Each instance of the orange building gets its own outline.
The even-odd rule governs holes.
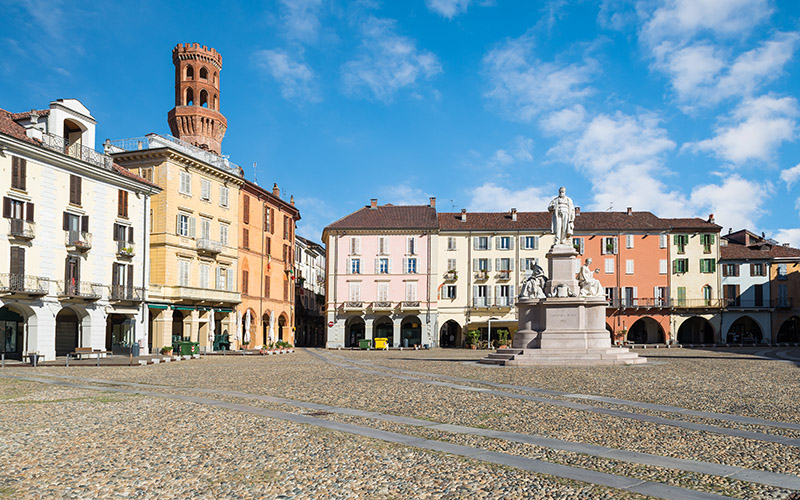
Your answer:
[[[620,342],[626,340],[637,343],[666,343],[670,340],[669,261],[668,235],[670,228],[669,223],[649,212],[634,212],[629,208],[627,212],[591,212],[579,213],[576,218],[574,244],[581,254],[581,260],[592,258],[591,269],[597,269],[596,277],[604,287],[609,303],[607,311],[607,327]]]
[[[245,181],[239,192],[239,242],[238,255],[240,274],[240,289],[242,301],[236,314],[240,318],[239,347],[254,348],[280,340],[294,344],[294,266],[293,255],[295,244],[295,226],[300,217],[299,211],[295,208],[293,198],[288,202],[281,199],[279,188],[275,184],[271,192],[250,181]]]

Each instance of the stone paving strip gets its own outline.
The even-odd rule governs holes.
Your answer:
[[[696,491],[669,485],[553,463],[493,451],[481,448],[459,445],[318,418],[306,415],[276,411],[254,406],[189,395],[161,392],[150,390],[117,387],[120,383],[113,381],[104,381],[108,385],[102,386],[74,383],[65,380],[31,376],[17,376],[0,373],[0,377],[30,382],[36,382],[70,388],[122,393],[178,400],[258,415],[280,420],[309,425],[426,450],[446,453],[476,460],[542,474],[614,488],[635,493],[673,500],[710,499],[723,499],[731,497]],[[430,426],[430,422],[418,421]]]
[[[502,431],[435,422],[408,417],[302,401],[278,397],[226,390],[169,386],[155,386],[148,384],[59,375],[43,375],[53,378],[114,386],[125,386],[155,390],[190,391],[255,400],[325,412],[385,421],[415,427],[423,427],[431,430],[449,433],[471,435],[531,445],[568,452],[588,455],[631,463],[717,476],[754,483],[800,491],[800,477],[792,475],[769,472],[694,460],[682,459],[570,441],[516,432]]]
[[[347,362],[337,362],[315,352],[309,351],[315,356],[324,361],[346,369],[350,369],[364,373],[380,375],[432,385],[438,385],[458,390],[478,392],[503,397],[533,401],[579,410],[646,422],[726,435],[785,445],[800,447],[800,439],[782,436],[698,423],[624,411],[543,397],[532,396],[469,386],[447,382],[442,382],[424,379],[417,376],[399,374],[356,366]],[[419,373],[419,375],[431,377],[442,377],[439,375],[433,375],[429,373]]]
[[[413,376],[424,376],[460,382],[467,382],[499,388],[557,396],[573,399],[582,399],[624,406],[631,406],[636,408],[669,413],[676,413],[698,417],[739,423],[743,424],[782,428],[794,430],[800,430],[800,424],[743,416],[727,413],[723,413],[694,410],[675,406],[634,401],[617,398],[586,394],[578,394],[554,390],[525,386],[472,379],[468,380],[459,377],[400,369],[381,365],[377,363],[349,358],[331,353],[325,354],[344,360],[349,363],[373,367]],[[324,355],[319,358],[324,360]],[[311,351],[315,355],[319,354]]]

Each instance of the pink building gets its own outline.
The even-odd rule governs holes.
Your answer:
[[[337,221],[325,228],[322,238],[327,247],[326,291],[327,347],[356,347],[363,339],[387,338],[391,346],[430,345],[434,343],[436,328],[435,266],[434,239],[438,228],[434,197],[428,205],[410,206],[378,205],[376,198],[367,206]]]

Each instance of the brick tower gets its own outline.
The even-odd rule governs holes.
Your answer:
[[[190,44],[177,44],[172,53],[173,63],[175,67],[175,106],[168,114],[168,122],[173,136],[196,146],[220,154],[222,141],[227,127],[227,120],[219,111],[220,94],[219,87],[222,59],[221,55],[213,48],[209,49],[196,43]]]

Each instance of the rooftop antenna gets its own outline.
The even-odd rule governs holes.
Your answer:
[[[611,201],[609,206],[607,210],[609,212],[613,210],[613,201]]]
[[[451,201],[451,208],[454,212],[456,209],[456,205],[455,207],[454,201],[453,199],[449,200]]]
[[[257,168],[256,170],[257,163],[255,162],[253,162],[254,178],[254,183],[257,184]]]

